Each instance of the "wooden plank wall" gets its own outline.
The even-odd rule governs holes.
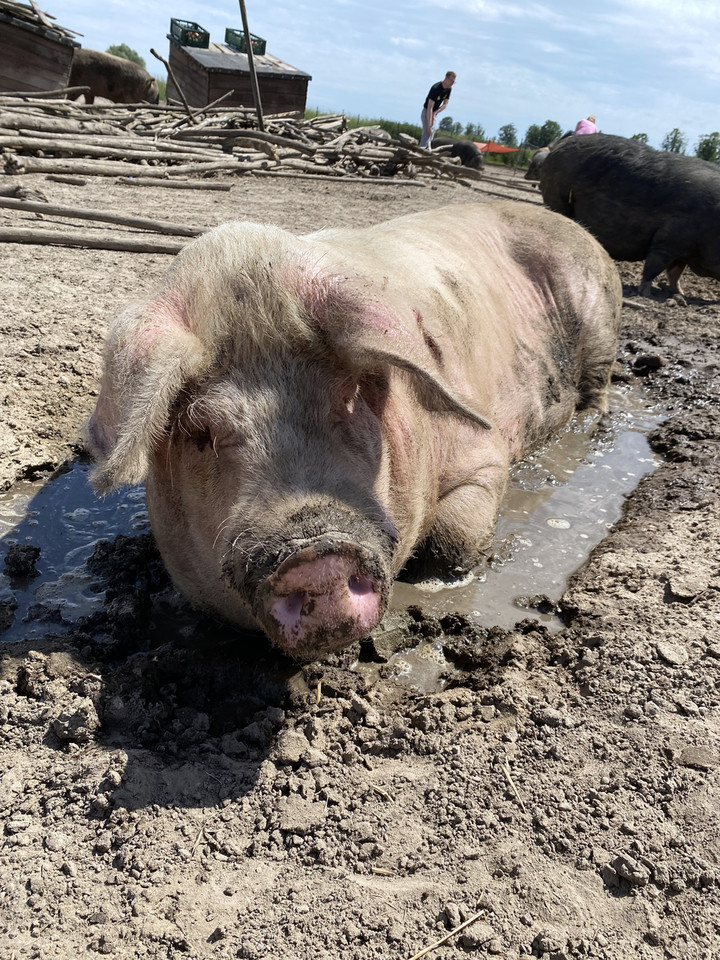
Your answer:
[[[202,67],[181,48],[170,42],[169,63],[190,105],[196,107],[204,106],[231,90],[235,90],[235,94],[223,101],[223,106],[243,106],[252,108],[254,104],[249,74],[241,74],[233,72],[207,71]],[[308,77],[257,75],[263,113],[294,112],[304,117],[307,95]],[[172,83],[168,77],[167,95],[174,99],[179,99]]]
[[[258,75],[258,84],[263,113],[271,114],[276,113],[294,112],[304,116],[307,94],[308,79],[300,77],[285,77]],[[223,105],[254,107],[252,89],[249,75],[214,72],[209,75],[209,103],[233,88],[236,94],[223,101]]]
[[[196,107],[204,106],[211,102],[208,96],[208,73],[176,44],[171,41],[168,61],[189,105]],[[181,99],[168,75],[167,90],[167,96],[177,100]]]
[[[50,90],[67,85],[74,49],[71,45],[58,42],[29,30],[24,29],[13,24],[0,21],[0,91],[21,91],[36,92]]]

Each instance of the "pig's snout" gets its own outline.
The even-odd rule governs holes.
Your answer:
[[[380,560],[363,547],[349,542],[319,541],[298,550],[285,559],[259,586],[256,596],[255,614],[274,643],[289,653],[302,657],[339,649],[367,635],[380,620],[386,609],[389,590],[389,578]]]

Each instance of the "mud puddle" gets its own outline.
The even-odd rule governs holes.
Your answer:
[[[457,612],[483,626],[512,627],[518,619],[531,615],[552,628],[561,624],[546,606],[534,609],[538,595],[558,602],[570,574],[578,568],[620,514],[624,498],[657,463],[645,436],[661,419],[635,390],[617,387],[611,394],[611,413],[596,430],[596,421],[576,421],[560,438],[516,468],[502,511],[493,550],[487,562],[462,584],[426,583],[421,585],[395,584],[392,605],[396,611],[414,604],[433,617]],[[9,548],[36,547],[40,553],[26,571],[0,570],[0,630],[5,640],[32,639],[50,629],[60,631],[103,607],[104,585],[90,571],[86,562],[100,541],[135,535],[149,530],[143,487],[135,487],[101,499],[94,496],[88,482],[89,464],[76,461],[44,484],[22,483],[0,497],[0,561],[7,556]],[[397,662],[397,676],[414,685],[422,674],[443,669],[433,648]]]
[[[576,418],[559,438],[515,468],[500,514],[495,540],[489,557],[469,577],[452,585],[436,580],[415,585],[395,583],[391,605],[396,611],[417,604],[425,614],[438,617],[458,612],[481,626],[511,628],[522,617],[531,617],[556,630],[563,625],[551,609],[564,593],[569,576],[578,569],[620,516],[625,498],[637,485],[642,477],[659,466],[660,460],[651,450],[646,436],[663,418],[634,388],[614,386],[610,396],[610,413],[599,424],[596,418]]]
[[[35,562],[26,564],[28,570],[14,573],[0,567],[0,613],[3,606],[14,613],[13,622],[1,635],[4,640],[28,639],[46,634],[48,627],[59,630],[102,608],[105,593],[97,584],[86,563],[99,541],[113,539],[120,534],[134,535],[149,529],[143,487],[136,487],[101,499],[93,494],[88,478],[91,465],[77,461],[59,471],[46,483],[20,482],[10,491],[0,494],[0,562],[7,557],[10,546],[32,546],[40,549]]]

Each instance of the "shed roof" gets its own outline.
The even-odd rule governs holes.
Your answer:
[[[226,44],[210,42],[208,48],[200,48],[182,45],[169,33],[168,39],[179,47],[205,70],[211,72],[236,73],[249,74],[248,55],[235,50]],[[313,79],[310,75],[297,69],[274,56],[267,53],[263,55],[254,54],[253,59],[255,71],[258,75],[269,75]]]
[[[65,28],[54,22],[55,18],[51,14],[41,11],[36,5],[26,4],[16,0],[0,0],[0,22],[11,23],[36,34],[62,43],[76,47],[80,45],[73,37],[82,35]]]

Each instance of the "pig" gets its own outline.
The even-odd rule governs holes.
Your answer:
[[[448,152],[451,157],[458,157],[463,165],[478,170],[482,170],[484,162],[483,156],[480,150],[474,142],[467,140],[457,140],[450,138],[435,137],[432,142],[433,149],[440,147],[452,147],[449,151],[442,150],[444,153]]]
[[[524,179],[535,182],[539,181],[540,177],[540,170],[542,165],[547,157],[550,147],[542,147],[535,152],[531,160],[525,175]]]
[[[96,461],[91,478],[99,493],[146,480],[147,505],[154,537],[173,581],[194,604],[245,628],[262,629],[277,647],[300,660],[321,656],[367,636],[384,615],[393,578],[425,573],[453,577],[474,567],[491,541],[511,464],[561,428],[577,408],[602,408],[617,337],[622,291],[615,266],[596,241],[581,227],[540,207],[488,202],[447,206],[359,229],[328,229],[299,238],[277,227],[241,221],[215,227],[183,248],[157,291],[121,312],[108,331],[100,393],[86,430],[87,444]]]
[[[550,151],[540,170],[540,188],[544,202],[548,207],[581,223],[594,235],[615,260],[645,261],[639,291],[642,296],[652,296],[652,281],[665,269],[671,294],[683,295],[678,281],[686,266],[699,275],[720,279],[720,169],[714,164],[695,158],[655,149],[638,141],[617,136],[597,133],[591,136],[574,136],[561,141]]]
[[[142,102],[159,103],[159,92],[157,80],[140,66],[132,61],[90,49],[78,48],[74,53],[69,80],[69,86],[87,86],[91,91],[85,95],[86,102],[92,105],[96,96],[102,97],[118,103],[137,103]]]
[[[549,151],[553,149],[558,143],[567,138],[574,135],[573,131],[568,131],[554,139],[546,146],[538,148],[534,154],[531,160],[524,178],[530,181],[537,182],[540,178],[540,170],[542,165],[547,157]]]

